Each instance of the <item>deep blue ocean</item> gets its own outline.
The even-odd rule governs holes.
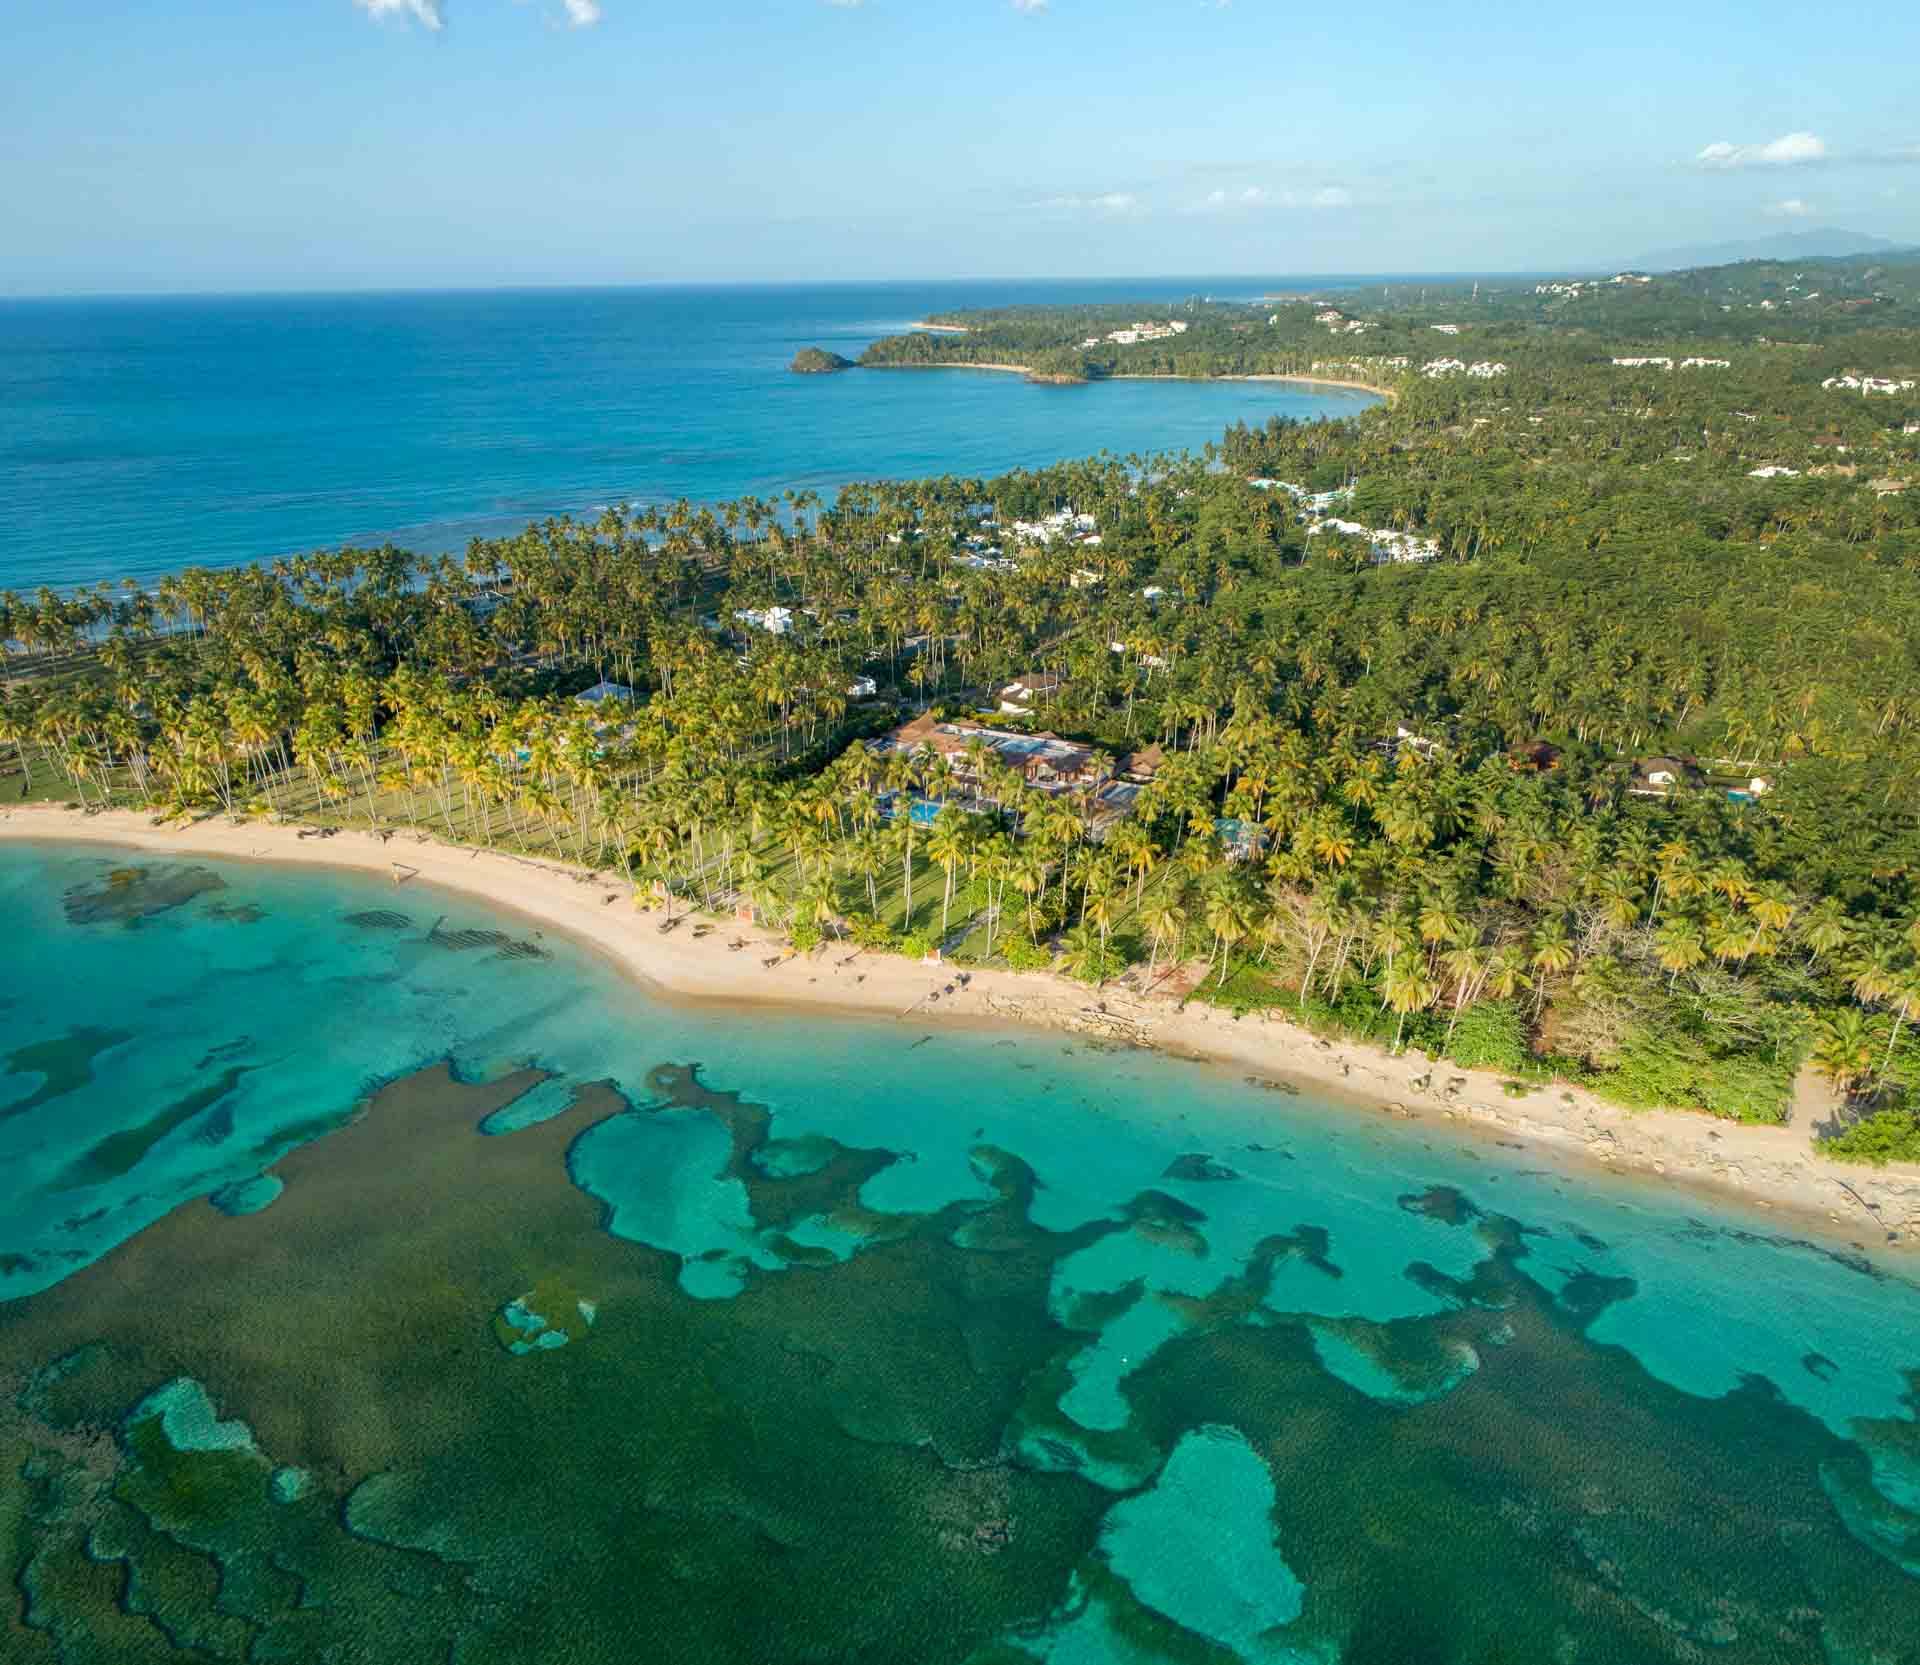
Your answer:
[[[1199,293],[1250,298],[1272,284],[1170,280],[1080,281],[0,301],[0,589],[71,586],[389,539],[426,553],[459,551],[472,536],[512,532],[533,519],[620,502],[704,501],[808,487],[829,495],[851,480],[982,473],[1098,453],[1198,449],[1236,419],[1352,413],[1372,401],[1366,395],[1265,383],[1116,383],[1051,389],[995,372],[873,372],[798,378],[785,368],[798,348],[818,344],[854,357],[867,343],[940,309],[1053,300],[1173,300]]]

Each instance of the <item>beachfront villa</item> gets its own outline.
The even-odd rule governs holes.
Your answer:
[[[924,752],[946,759],[958,784],[971,789],[981,785],[974,761],[975,747],[983,747],[1002,764],[1016,771],[1026,785],[1051,794],[1097,787],[1106,777],[1094,764],[1094,749],[1047,734],[1021,734],[964,721],[939,721],[929,712],[900,727],[889,737],[872,743],[876,751],[909,754]]]
[[[929,712],[898,729],[889,737],[868,743],[877,754],[934,755],[946,760],[956,792],[952,802],[975,813],[999,808],[977,766],[982,752],[1017,774],[1025,786],[1048,796],[1076,801],[1092,839],[1098,843],[1134,812],[1141,793],[1158,769],[1162,754],[1157,745],[1134,754],[1117,774],[1091,747],[1046,734],[1020,734],[968,722],[937,721]],[[931,798],[913,797],[906,808],[917,825],[930,825],[944,804]],[[879,800],[889,820],[899,814],[899,795],[886,791]]]

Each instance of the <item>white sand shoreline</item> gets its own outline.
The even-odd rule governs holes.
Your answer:
[[[1356,391],[1372,394],[1391,404],[1397,397],[1396,390],[1355,380],[1286,373],[1249,373],[1225,375],[1186,376],[1169,373],[1124,373],[1091,378],[1084,386],[1100,381],[1141,380],[1195,383],[1228,382],[1279,382]],[[872,365],[862,367],[886,370],[973,370],[1033,375],[1031,366],[1001,362],[954,362],[945,363]]]
[[[974,970],[966,987],[929,1004],[928,995],[954,981],[954,971],[836,944],[768,969],[782,942],[764,930],[724,922],[696,941],[691,923],[661,934],[657,915],[636,913],[627,885],[602,872],[450,844],[411,830],[383,838],[363,830],[305,837],[295,825],[213,819],[160,826],[146,813],[26,806],[0,814],[0,840],[102,845],[165,854],[336,867],[455,891],[570,934],[655,994],[703,1002],[783,1005],[952,1024],[1020,1024],[1075,1032],[1228,1065],[1360,1108],[1386,1109],[1460,1138],[1480,1134],[1575,1158],[1590,1172],[1628,1173],[1795,1216],[1794,1225],[1870,1249],[1920,1244],[1920,1167],[1896,1165],[1880,1170],[1833,1164],[1812,1153],[1809,1126],[1751,1127],[1685,1111],[1626,1111],[1563,1083],[1508,1097],[1498,1074],[1323,1038],[1276,1017],[1246,1017],[1113,987],[1098,993],[1056,974]]]

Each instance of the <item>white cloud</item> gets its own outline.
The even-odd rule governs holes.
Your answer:
[[[1326,210],[1350,207],[1354,201],[1353,193],[1345,187],[1326,185],[1310,190],[1281,189],[1276,191],[1259,185],[1250,185],[1237,189],[1217,188],[1208,193],[1198,206],[1208,212],[1250,211],[1265,208]]]
[[[1798,131],[1761,143],[1742,144],[1720,141],[1707,145],[1694,158],[1697,165],[1714,169],[1734,169],[1750,167],[1777,167],[1807,165],[1827,161],[1829,154],[1825,142],[1812,132]]]
[[[1765,211],[1769,216],[1779,218],[1800,218],[1809,216],[1813,211],[1805,200],[1798,198],[1779,201],[1768,206]]]
[[[391,18],[410,18],[432,31],[444,30],[447,20],[447,0],[354,0],[355,4],[376,20]],[[602,20],[603,12],[600,0],[559,0],[561,14],[568,25],[575,28],[593,27]]]
[[[1211,210],[1224,210],[1237,207],[1253,207],[1265,204],[1272,200],[1270,193],[1260,186],[1249,186],[1232,192],[1224,188],[1217,188],[1209,193],[1204,200],[1202,206]]]
[[[840,9],[858,9],[865,4],[865,0],[823,0],[824,4]]]
[[[1046,12],[1049,8],[1050,0],[1011,0],[1011,5],[1015,10],[1028,15],[1036,15]]]
[[[1130,192],[1114,191],[1091,195],[1062,195],[1039,200],[1031,206],[1041,210],[1112,217],[1130,215],[1139,211],[1141,207],[1138,197]]]
[[[431,30],[440,30],[445,25],[445,14],[442,0],[355,0],[356,4],[377,20],[393,16],[410,16]]]

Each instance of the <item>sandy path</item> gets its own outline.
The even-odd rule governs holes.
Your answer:
[[[576,935],[649,988],[666,996],[730,1003],[773,1003],[966,1022],[1012,1022],[1071,1030],[1222,1062],[1351,1104],[1577,1154],[1593,1163],[1738,1194],[1754,1205],[1791,1210],[1811,1226],[1876,1245],[1920,1242],[1920,1167],[1859,1168],[1823,1161],[1809,1149],[1810,1126],[1752,1127],[1684,1111],[1627,1112],[1561,1083],[1509,1098],[1498,1075],[1354,1043],[1322,1040],[1280,1018],[1231,1014],[1111,986],[1099,994],[1056,974],[979,970],[950,995],[956,972],[839,944],[768,967],[783,945],[767,931],[722,921],[697,941],[692,920],[663,935],[657,914],[636,912],[625,883],[563,864],[456,846],[410,831],[385,838],[361,830],[303,838],[295,826],[210,820],[160,827],[144,812],[87,813],[36,805],[0,815],[0,841],[33,839],[113,845],[166,853],[332,866],[456,890]]]

